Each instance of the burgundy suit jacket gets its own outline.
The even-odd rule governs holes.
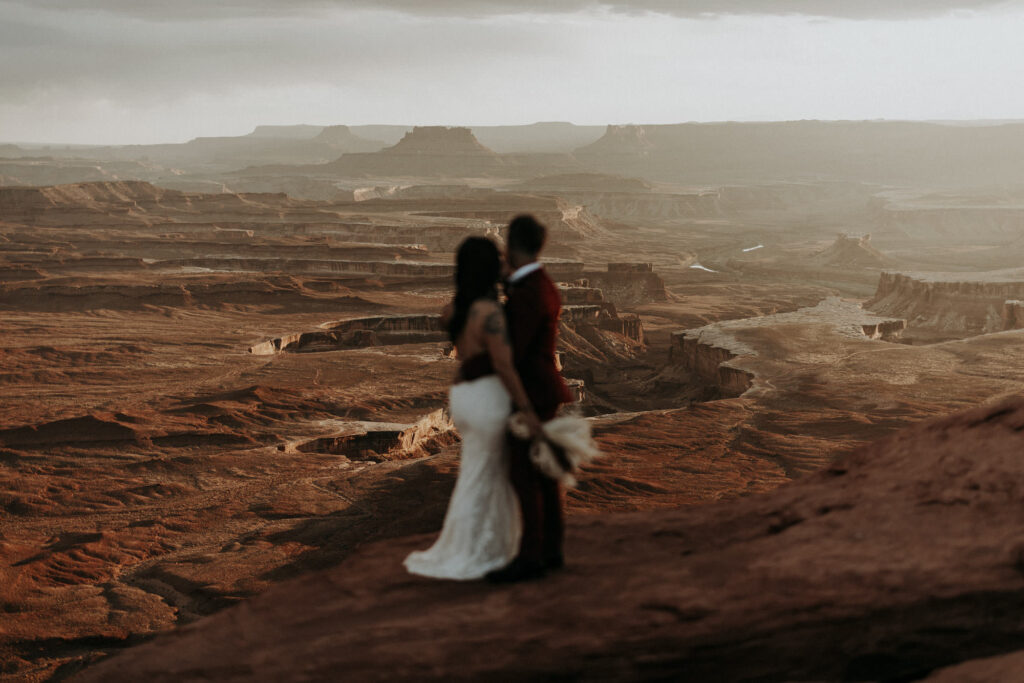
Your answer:
[[[573,396],[558,369],[555,355],[561,306],[561,299],[557,288],[542,267],[518,281],[507,285],[506,313],[516,369],[519,374],[527,395],[538,414],[553,411],[559,404],[573,402]]]

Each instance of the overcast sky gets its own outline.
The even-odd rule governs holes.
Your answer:
[[[735,120],[1024,118],[1024,0],[646,0],[598,3],[587,0],[158,0],[0,0],[0,141],[99,143],[181,142],[199,135],[241,135],[259,124],[515,124],[555,120],[589,124]]]

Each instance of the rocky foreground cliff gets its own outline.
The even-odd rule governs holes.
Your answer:
[[[940,681],[1011,680],[1019,654],[943,671],[942,667],[1024,649],[1024,486],[1024,396],[913,427],[835,461],[824,470],[768,493],[730,502],[665,512],[577,516],[569,525],[568,568],[542,581],[497,588],[483,583],[434,582],[405,575],[399,562],[408,551],[430,544],[431,536],[410,537],[369,546],[333,569],[273,587],[267,593],[102,662],[79,675],[79,681],[406,680],[660,680],[735,681],[916,680],[931,676]],[[992,678],[971,678],[971,671],[996,671]]]

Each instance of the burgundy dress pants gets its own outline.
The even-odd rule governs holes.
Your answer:
[[[542,474],[529,459],[529,443],[508,436],[508,445],[510,452],[510,479],[520,503],[523,526],[523,531],[518,560],[529,564],[560,562],[563,556],[564,525],[561,488],[558,482]],[[556,407],[536,411],[542,423],[552,419],[558,411]]]

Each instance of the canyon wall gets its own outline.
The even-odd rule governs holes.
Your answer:
[[[649,263],[609,263],[605,272],[587,272],[586,277],[594,287],[600,288],[607,300],[617,305],[626,306],[669,300],[663,279],[654,272],[653,265]]]
[[[752,385],[754,378],[752,373],[729,364],[734,359],[742,355],[751,355],[753,351],[732,340],[709,337],[702,329],[673,332],[670,350],[670,362],[680,366],[704,384],[704,397],[708,399],[738,397],[745,393]]]
[[[864,335],[870,339],[875,339],[885,341],[897,341],[907,328],[907,320],[887,320],[883,321],[863,324],[862,328]]]
[[[1009,300],[1004,303],[1002,318],[1002,329],[1007,330],[1020,329],[1024,328],[1024,301],[1018,300]]]
[[[249,353],[256,355],[269,355],[280,352],[319,352],[350,348],[409,343],[442,342],[448,337],[439,315],[411,314],[407,315],[374,316],[326,323],[319,330],[285,335],[249,347]]]
[[[345,456],[350,460],[373,462],[403,460],[426,456],[456,442],[457,438],[449,415],[443,410],[436,410],[413,424],[394,424],[365,422],[353,423],[338,434],[314,439],[295,446],[296,451],[326,453]]]
[[[960,337],[994,332],[1007,329],[1007,316],[1012,314],[1013,325],[1017,319],[1014,306],[1007,312],[1007,302],[1024,299],[1024,272],[1014,272],[931,274],[907,274],[884,272],[880,277],[875,295],[863,306],[872,312],[906,319],[910,328],[950,337]]]

